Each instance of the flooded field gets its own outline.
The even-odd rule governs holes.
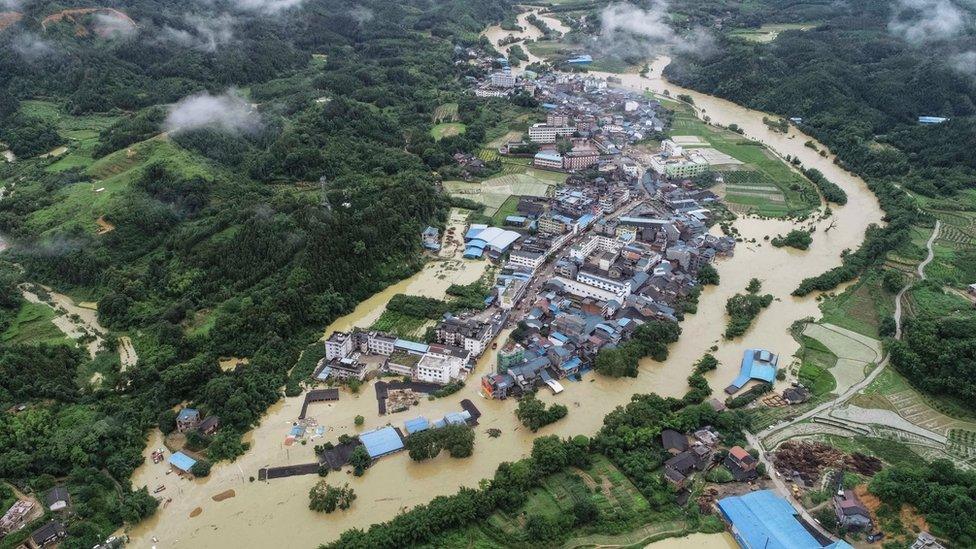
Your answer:
[[[667,396],[683,395],[692,363],[715,344],[722,365],[708,376],[717,393],[736,375],[742,350],[751,346],[768,348],[781,354],[785,365],[798,346],[787,331],[793,321],[819,315],[815,295],[800,299],[789,296],[800,280],[840,264],[840,251],[860,246],[867,224],[880,221],[882,212],[864,182],[802,144],[810,138],[791,128],[789,135],[773,133],[762,123],[763,113],[671,85],[659,76],[668,58],[658,58],[648,78],[622,74],[622,85],[633,89],[688,94],[715,123],[740,125],[749,137],[765,142],[776,154],[798,156],[807,167],[817,168],[848,193],[848,205],[833,208],[833,216],[817,223],[812,246],[805,252],[771,246],[763,237],[787,232],[794,225],[788,220],[739,219],[736,224],[744,239],[758,241],[739,243],[734,257],[716,262],[722,285],[704,290],[697,312],[682,323],[683,334],[666,362],[643,361],[639,378],[614,380],[587,374],[580,383],[567,382],[564,394],[539,393],[543,401],[557,400],[569,407],[569,417],[534,434],[521,427],[514,415],[515,401],[484,400],[478,393],[478,378],[493,368],[494,353],[485,353],[464,389],[444,399],[426,401],[404,413],[379,416],[372,384],[364,385],[358,394],[343,392],[339,402],[312,404],[308,413],[327,429],[323,441],[360,430],[353,425],[356,414],[366,417],[365,430],[390,423],[401,427],[403,421],[421,414],[433,420],[448,412],[460,410],[459,400],[470,398],[483,413],[472,458],[456,460],[444,453],[436,459],[416,464],[404,452],[379,460],[362,478],[335,471],[327,478],[334,483],[349,483],[359,497],[351,509],[323,516],[308,510],[308,490],[319,480],[314,474],[266,482],[250,481],[260,467],[312,462],[314,444],[285,446],[284,439],[301,406],[302,396],[284,399],[270,408],[261,425],[250,434],[251,451],[233,463],[215,466],[209,479],[191,482],[165,475],[166,464],[145,464],[134,474],[133,486],[167,484],[164,493],[173,500],[130,533],[133,547],[200,547],[233,548],[274,546],[285,541],[296,547],[311,547],[335,539],[343,530],[389,519],[401,511],[491,476],[499,463],[526,456],[536,435],[594,434],[608,411],[629,401],[631,394],[654,392]],[[375,295],[329,327],[327,332],[368,326],[380,316],[387,301],[398,292],[441,298],[450,282],[470,283],[483,274],[486,263],[444,258],[428,264],[420,273]],[[729,296],[742,291],[752,276],[763,280],[763,289],[777,298],[743,337],[729,342],[720,339],[726,323],[724,305]],[[735,547],[726,534],[682,538],[697,547]],[[233,488],[236,497],[217,502],[212,497]],[[488,428],[499,428],[503,434],[495,440],[484,434]],[[652,546],[682,547],[678,541],[666,541]],[[151,440],[146,455],[159,444]]]
[[[524,61],[517,67],[511,67],[514,74],[522,74],[526,65],[542,61],[540,57],[533,54],[524,43],[525,40],[537,40],[543,36],[542,32],[528,21],[528,16],[533,13],[548,26],[563,35],[571,30],[561,21],[553,17],[541,14],[539,7],[518,14],[517,21],[524,31],[520,32],[510,31],[503,29],[498,25],[489,27],[483,33],[499,51],[507,55],[513,44],[499,46],[500,41],[511,35],[518,37],[523,40],[515,43],[521,45],[528,57],[528,61]]]

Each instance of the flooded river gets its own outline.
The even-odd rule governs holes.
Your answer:
[[[339,434],[357,432],[353,419],[360,414],[367,418],[363,430],[391,423],[402,427],[403,421],[421,414],[433,420],[448,412],[460,410],[459,400],[470,398],[483,412],[473,457],[457,461],[444,453],[436,459],[416,464],[404,452],[381,459],[362,477],[332,472],[327,479],[332,483],[349,483],[358,497],[351,510],[322,515],[308,510],[308,491],[319,479],[312,475],[262,482],[248,480],[260,467],[313,462],[313,444],[285,446],[284,440],[301,407],[302,397],[287,398],[274,405],[250,436],[252,450],[234,463],[215,466],[209,479],[191,482],[164,474],[165,465],[144,464],[134,475],[133,486],[168,486],[162,494],[173,500],[130,533],[133,546],[241,548],[274,546],[286,542],[293,547],[311,547],[334,539],[344,530],[390,519],[401,511],[491,476],[499,463],[527,456],[536,435],[593,434],[608,411],[629,401],[631,394],[654,392],[666,396],[682,396],[692,363],[714,344],[722,366],[708,375],[717,393],[736,375],[742,350],[751,346],[765,347],[781,354],[785,364],[798,347],[787,331],[793,321],[819,315],[815,295],[800,300],[789,295],[802,279],[840,264],[840,251],[860,246],[867,224],[880,221],[882,212],[864,182],[802,144],[810,138],[791,128],[793,138],[770,131],[762,121],[763,113],[669,84],[659,76],[668,59],[658,58],[648,78],[624,74],[622,85],[634,89],[689,94],[715,123],[740,125],[749,137],[763,141],[779,154],[799,157],[807,167],[817,168],[848,193],[848,205],[833,208],[833,217],[818,223],[811,248],[804,252],[764,244],[763,236],[786,232],[794,225],[784,220],[739,219],[735,224],[744,237],[763,244],[738,244],[734,257],[716,262],[722,284],[703,291],[697,314],[688,316],[682,324],[683,334],[666,362],[643,361],[638,379],[611,380],[589,374],[580,382],[566,382],[566,391],[556,397],[543,390],[539,396],[546,401],[559,401],[569,407],[569,417],[534,434],[521,427],[513,413],[516,402],[484,400],[478,393],[478,379],[493,367],[493,353],[485,353],[463,390],[445,399],[426,401],[404,413],[379,417],[372,385],[364,386],[358,396],[345,392],[337,403],[310,405],[309,415],[328,428],[325,440],[335,440]],[[353,313],[337,320],[328,330],[370,325],[380,315],[390,296],[402,292],[441,297],[451,278],[461,283],[479,278],[485,263],[451,259],[454,270],[446,271],[445,262],[432,262],[421,272],[362,303]],[[734,293],[742,291],[752,276],[763,280],[763,290],[778,298],[743,337],[729,343],[720,339],[725,326],[724,302]],[[729,536],[715,535],[683,538],[696,547],[734,547]],[[212,496],[233,488],[237,496],[216,503]],[[498,439],[487,438],[486,429],[494,427],[503,431]],[[670,540],[652,546],[682,547]],[[151,440],[145,455],[159,443]]]

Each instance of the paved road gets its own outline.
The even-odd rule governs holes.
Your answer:
[[[777,492],[786,499],[792,502],[798,513],[831,539],[836,539],[833,535],[826,531],[814,520],[800,503],[794,501],[791,493],[782,479],[776,476],[772,464],[769,460],[761,441],[776,432],[803,421],[844,403],[876,379],[888,364],[888,356],[885,356],[873,371],[861,381],[853,385],[846,391],[834,399],[826,402],[789,421],[768,427],[757,435],[747,432],[746,437],[749,443],[759,451],[761,462],[765,464]],[[933,232],[926,244],[927,250],[927,256],[918,266],[916,271],[920,280],[926,280],[925,267],[933,260],[934,254],[933,245],[941,230],[941,221],[936,221]],[[910,280],[898,293],[895,299],[895,310],[894,315],[896,326],[895,339],[901,339],[902,333],[902,300],[904,295],[915,284],[914,280]]]

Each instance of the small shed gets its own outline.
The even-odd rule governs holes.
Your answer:
[[[170,456],[169,460],[168,460],[171,466],[181,473],[189,473],[192,467],[196,464],[196,460],[182,452],[176,452]]]
[[[405,427],[408,435],[428,429],[430,427],[430,423],[424,416],[419,416],[413,419],[405,421]]]
[[[47,507],[52,511],[59,511],[67,508],[70,504],[70,496],[67,488],[63,485],[57,485],[47,492],[44,499]]]

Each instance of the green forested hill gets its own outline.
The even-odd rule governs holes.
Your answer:
[[[926,270],[927,279],[905,295],[905,338],[891,342],[891,364],[908,378],[914,386],[933,395],[949,410],[971,410],[976,378],[976,341],[972,330],[976,317],[970,302],[963,298],[968,284],[976,283],[976,242],[972,230],[976,201],[976,38],[971,3],[934,0],[930,2],[872,1],[841,4],[829,2],[795,3],[769,0],[747,9],[742,3],[723,22],[727,29],[752,29],[767,23],[812,22],[808,30],[785,30],[770,41],[744,40],[742,32],[728,32],[712,50],[680,53],[665,74],[676,83],[717,95],[751,107],[801,119],[800,127],[830,147],[842,164],[864,177],[886,212],[887,227],[870,229],[862,248],[845,255],[842,266],[804,281],[794,293],[801,296],[816,290],[829,290],[870,270],[899,269],[915,277],[915,265],[925,257],[924,242],[932,232],[935,219],[943,222],[932,263]],[[929,125],[919,123],[919,116],[945,117],[948,121]]]
[[[79,386],[75,379],[92,367],[86,354],[51,344],[6,344],[0,352],[0,409],[27,403],[22,413],[0,413],[0,478],[30,490],[43,490],[56,479],[67,479],[79,516],[69,527],[68,547],[91,547],[120,525],[151,513],[156,503],[145,491],[131,493],[126,480],[142,459],[145,432],[172,406],[186,400],[220,417],[224,428],[210,447],[210,459],[230,459],[243,451],[239,438],[279,396],[300,351],[329,322],[378,289],[419,268],[419,231],[446,218],[447,204],[432,173],[459,150],[473,150],[485,137],[480,105],[462,100],[461,116],[468,132],[436,142],[430,136],[431,114],[439,104],[458,100],[457,48],[478,42],[478,32],[508,10],[508,0],[426,2],[309,0],[284,10],[279,2],[249,2],[250,12],[234,2],[127,0],[108,3],[38,1],[21,3],[25,18],[0,33],[0,137],[19,159],[1,166],[0,233],[16,245],[0,261],[0,334],[9,327],[23,305],[16,283],[27,281],[46,284],[98,303],[98,319],[108,330],[132,335],[141,362],[122,374],[107,352],[94,359],[110,365],[100,387]],[[103,11],[77,12],[56,22],[46,18],[64,8],[113,7],[133,20]],[[219,370],[217,356],[248,356],[250,364],[234,373]],[[322,208],[318,179],[325,175],[332,211]],[[51,159],[40,156],[63,144],[68,150]]]

